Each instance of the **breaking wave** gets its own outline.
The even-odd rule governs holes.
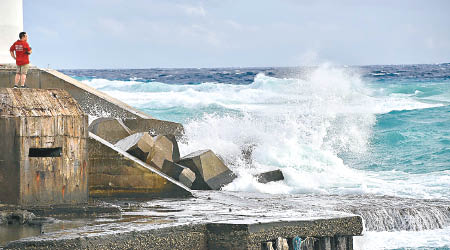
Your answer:
[[[446,190],[450,188],[450,170],[418,174],[396,169],[371,169],[370,163],[361,159],[373,159],[372,144],[379,135],[374,135],[380,116],[391,112],[437,108],[449,105],[443,101],[448,93],[428,88],[403,88],[398,91],[388,85],[379,86],[362,78],[357,72],[347,68],[340,68],[324,65],[296,77],[276,78],[258,73],[251,84],[237,85],[212,82],[193,84],[168,84],[156,82],[128,81],[117,81],[101,79],[91,79],[84,82],[109,94],[158,118],[182,122],[185,128],[186,136],[180,144],[181,155],[207,148],[222,156],[226,162],[240,176],[224,190],[274,193],[377,194],[410,197],[435,198],[450,197]],[[281,168],[286,181],[263,184],[257,182],[252,174]],[[387,140],[394,143],[403,139],[401,134],[392,133]]]

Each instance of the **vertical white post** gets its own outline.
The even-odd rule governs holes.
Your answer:
[[[23,30],[23,0],[0,0],[0,65],[5,64],[12,63],[16,63],[10,55],[9,48],[18,38],[19,33]]]

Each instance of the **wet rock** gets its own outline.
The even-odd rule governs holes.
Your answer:
[[[36,218],[36,216],[32,213],[28,211],[24,210],[17,210],[14,212],[13,213],[11,217],[11,220],[13,220],[17,219],[20,224],[30,223],[32,220]]]
[[[113,118],[99,118],[91,122],[88,128],[89,132],[91,132],[105,140],[113,144],[117,143],[118,141],[131,135],[131,132],[129,128],[125,126],[121,120]]]
[[[154,144],[153,138],[148,134],[150,133],[138,133],[131,135],[119,141],[114,145],[122,150],[127,152],[141,160],[145,162],[150,152],[152,152]]]
[[[245,162],[247,164],[251,165],[252,163],[252,159],[253,151],[256,146],[256,144],[252,143],[247,143],[242,146],[241,147],[241,154],[242,158]]]
[[[36,217],[34,214],[28,211],[24,210],[15,210],[13,211],[1,211],[0,214],[0,225],[3,224],[27,224],[32,222]]]
[[[265,250],[274,250],[273,245],[274,244],[270,241],[268,242],[266,242],[262,243],[262,249]]]
[[[4,211],[0,211],[0,225],[5,224],[8,222],[7,217],[7,215],[8,217],[7,212]]]
[[[160,169],[162,169],[165,160],[173,162],[178,162],[180,159],[180,155],[178,145],[174,135],[160,135],[153,138],[154,140],[154,144],[153,148],[152,153],[147,156],[146,162],[153,167]]]
[[[196,178],[195,174],[193,171],[186,167],[176,163],[166,160],[163,162],[162,172],[177,180],[190,189],[192,185]]]
[[[192,189],[205,190],[218,190],[223,186],[232,182],[237,176],[210,150],[200,150],[183,157],[178,163],[191,169],[196,175],[196,179],[192,185]]]
[[[281,170],[277,169],[279,170],[270,171],[262,173],[255,175],[255,176],[260,183],[266,183],[276,181],[284,180],[284,176]]]
[[[286,239],[281,237],[278,237],[276,241],[276,250],[289,250],[289,247]]]
[[[314,248],[316,244],[317,241],[319,241],[315,238],[311,237],[307,237],[303,242],[302,240],[301,246],[301,250],[313,250],[316,248]]]

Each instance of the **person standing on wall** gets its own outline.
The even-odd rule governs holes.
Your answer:
[[[19,38],[10,48],[10,53],[12,57],[16,60],[17,69],[15,79],[15,83],[14,88],[19,88],[18,84],[20,81],[20,88],[28,88],[25,84],[26,77],[29,66],[29,56],[32,52],[31,48],[27,42],[28,36],[26,32],[22,32],[19,34]]]

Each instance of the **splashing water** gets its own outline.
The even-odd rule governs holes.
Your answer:
[[[408,65],[341,68],[325,65],[316,68],[208,69],[95,70],[75,72],[80,80],[157,118],[184,123],[186,135],[179,144],[182,155],[208,148],[220,155],[239,177],[224,190],[284,194],[302,194],[336,198],[337,205],[360,204],[353,207],[340,207],[346,211],[359,214],[365,219],[367,232],[361,237],[355,237],[355,249],[409,249],[450,248],[448,201],[450,197],[450,118],[450,64],[435,65]],[[263,184],[254,179],[253,174],[281,168],[285,177],[284,181]],[[368,199],[374,194],[392,198],[390,205]],[[400,205],[398,197],[413,198],[409,202],[416,206]],[[436,205],[430,200],[417,200],[417,198],[438,199],[441,205]],[[358,203],[345,200],[355,196]]]
[[[181,145],[182,152],[186,153],[202,148],[210,148],[225,158],[227,162],[240,176],[236,181],[226,187],[225,190],[244,191],[254,191],[272,193],[300,193],[309,192],[346,194],[351,193],[409,194],[420,195],[421,187],[410,191],[412,183],[388,182],[389,176],[393,173],[367,172],[348,167],[341,158],[340,154],[348,154],[354,157],[366,157],[377,114],[385,113],[395,110],[406,110],[427,108],[440,105],[423,103],[407,98],[393,96],[374,97],[373,90],[366,86],[358,75],[352,71],[324,66],[311,72],[303,79],[288,78],[284,79],[273,78],[260,74],[256,76],[254,83],[246,86],[235,86],[231,89],[219,88],[214,90],[213,96],[220,94],[220,98],[215,98],[215,103],[237,112],[207,114],[199,119],[192,119],[185,124],[187,142]],[[251,174],[275,169],[281,168],[286,178],[284,183],[259,184]],[[251,161],[245,160],[242,152],[251,151]],[[212,94],[209,89],[204,95]]]
[[[180,146],[182,156],[197,150],[209,148],[223,157],[226,162],[240,177],[223,189],[227,190],[278,193],[294,193],[357,194],[366,193],[429,198],[449,197],[445,190],[449,188],[450,171],[444,168],[444,172],[411,173],[400,168],[374,169],[374,158],[381,159],[374,152],[373,144],[377,139],[384,140],[375,128],[379,127],[384,115],[411,110],[422,110],[449,105],[441,101],[450,93],[441,90],[434,94],[443,84],[437,84],[437,88],[416,86],[367,82],[355,68],[337,68],[330,65],[325,65],[296,74],[292,73],[287,77],[272,77],[261,73],[256,75],[252,84],[230,84],[211,82],[196,84],[169,84],[154,82],[142,82],[135,79],[126,81],[116,80],[92,79],[85,82],[113,96],[162,119],[178,121],[184,124],[186,135]],[[281,168],[285,176],[285,182],[259,184],[252,174]],[[402,133],[388,134],[386,141],[398,142],[404,139]],[[417,98],[417,94],[426,97],[428,101]],[[386,147],[387,152],[393,148]],[[394,148],[399,145],[390,145]]]

